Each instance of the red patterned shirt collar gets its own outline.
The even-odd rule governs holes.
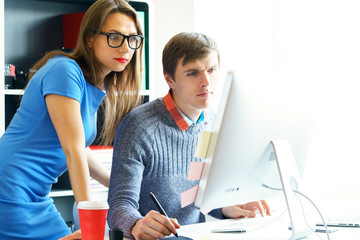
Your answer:
[[[171,94],[170,90],[166,96],[164,96],[163,100],[166,108],[175,122],[182,131],[186,131],[189,127],[189,125],[180,112],[172,98]],[[202,116],[206,114],[203,111]]]

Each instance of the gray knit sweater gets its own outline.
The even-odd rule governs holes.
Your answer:
[[[169,217],[177,219],[181,225],[191,224],[205,221],[204,215],[192,204],[181,209],[180,194],[199,183],[195,180],[190,181],[186,179],[191,161],[202,161],[194,156],[200,132],[206,127],[206,122],[191,125],[186,131],[182,131],[176,124],[167,110],[161,98],[137,107],[126,116],[118,127],[114,143],[114,151],[108,199],[109,204],[108,221],[110,228],[122,228],[126,237],[132,237],[130,233],[134,224],[151,210],[157,210],[150,197],[149,192],[153,192],[167,213]],[[219,209],[210,212],[213,217],[222,218],[221,213]]]

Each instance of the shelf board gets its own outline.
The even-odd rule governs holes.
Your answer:
[[[58,189],[60,190],[51,190],[50,194],[49,192],[49,197],[59,197],[74,196],[74,194],[72,190],[62,190]],[[99,192],[106,192],[109,190],[105,187],[94,188],[92,189],[91,190],[92,193]]]
[[[57,197],[72,196],[74,195],[72,190],[52,190],[49,195],[51,197]]]
[[[4,91],[5,95],[23,95],[24,93],[24,89],[7,89]]]
[[[4,91],[5,95],[23,95],[24,93],[24,89],[5,89]],[[152,93],[148,90],[141,90],[141,95],[149,95]]]

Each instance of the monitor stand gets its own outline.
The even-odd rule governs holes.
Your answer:
[[[289,142],[286,140],[272,140],[271,143],[275,156],[278,168],[280,178],[286,202],[288,209],[289,216],[292,229],[292,234],[289,240],[299,239],[308,236],[312,235],[314,232],[310,229],[309,224],[305,220],[304,212],[300,203],[295,194],[294,190],[298,190],[300,180],[300,176]]]

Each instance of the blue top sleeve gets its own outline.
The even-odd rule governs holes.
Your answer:
[[[42,84],[43,84],[43,96],[50,94],[55,94],[72,98],[80,102],[83,95],[84,83],[83,78],[84,80],[83,74],[80,68],[76,63],[76,62],[70,59],[64,61],[64,57],[55,57],[57,58],[50,59],[48,63],[48,71],[44,72]]]

